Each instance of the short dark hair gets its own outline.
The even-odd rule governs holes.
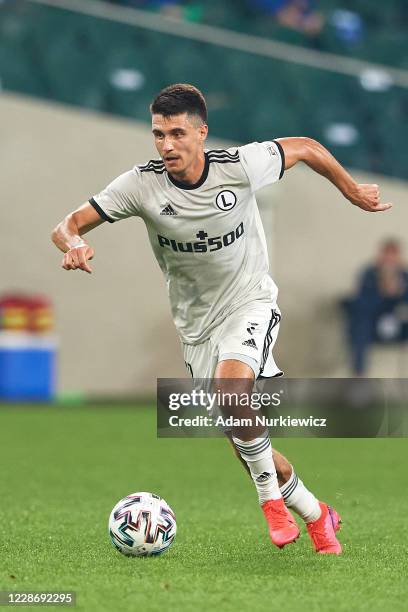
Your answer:
[[[150,110],[152,114],[160,114],[166,117],[179,114],[186,113],[190,115],[196,115],[200,117],[205,124],[207,121],[207,108],[205,99],[201,91],[193,85],[178,83],[169,86],[161,90],[155,98],[150,106]]]

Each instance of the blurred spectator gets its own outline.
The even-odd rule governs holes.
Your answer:
[[[314,4],[313,0],[249,0],[250,7],[260,11],[273,17],[281,26],[302,32],[308,35],[314,36],[321,32],[324,23],[323,16],[314,9]]]
[[[367,352],[372,342],[402,342],[408,339],[408,269],[403,260],[401,247],[398,241],[394,239],[389,239],[380,246],[375,262],[364,269],[359,279],[355,296],[345,302],[349,317],[349,325],[352,364],[352,368],[354,376],[363,376],[366,370]]]
[[[341,9],[335,9],[330,18],[330,22],[334,28],[337,38],[347,45],[352,46],[358,44],[362,40],[364,29],[364,25],[362,17],[357,13],[352,11]]]

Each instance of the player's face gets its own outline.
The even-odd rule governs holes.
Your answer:
[[[154,137],[157,150],[164,162],[167,171],[173,175],[185,176],[203,157],[203,150],[204,142],[208,132],[208,126],[201,122],[200,118],[183,113],[182,114],[166,117],[159,114],[152,114],[152,130]]]

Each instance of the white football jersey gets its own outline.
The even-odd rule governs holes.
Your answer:
[[[284,170],[284,154],[281,145],[276,140],[260,143],[256,142],[225,150],[209,150],[205,152],[205,167],[201,177],[196,184],[181,183],[167,173],[162,160],[152,160],[144,165],[139,165],[115,179],[101,192],[89,200],[104,220],[112,222],[132,216],[140,216],[146,225],[151,245],[166,280],[174,321],[183,343],[198,344],[208,339],[213,329],[238,308],[255,300],[268,302],[276,300],[278,289],[268,273],[269,264],[265,237],[254,193],[259,189],[280,179]]]

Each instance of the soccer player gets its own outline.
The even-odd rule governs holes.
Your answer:
[[[281,317],[276,301],[277,288],[268,272],[268,258],[265,238],[254,194],[258,190],[281,179],[285,171],[301,161],[333,183],[350,203],[370,212],[386,211],[392,204],[380,204],[378,185],[358,184],[322,145],[309,138],[282,138],[221,150],[205,150],[204,146],[208,131],[206,102],[201,92],[190,84],[176,84],[163,89],[151,104],[153,138],[160,158],[135,167],[116,178],[103,190],[65,218],[53,231],[52,240],[64,254],[62,266],[65,270],[81,270],[91,273],[89,262],[94,256],[94,249],[84,241],[83,235],[104,222],[112,223],[133,216],[140,216],[146,224],[152,248],[166,279],[173,317],[182,342],[186,366],[193,378],[220,380],[237,380],[241,391],[250,392],[257,377],[273,377],[281,374],[272,356]],[[300,531],[288,508],[293,509],[305,522],[315,550],[320,553],[340,554],[341,546],[335,535],[341,521],[335,510],[315,497],[298,477],[285,457],[272,449],[268,432],[259,427],[234,427],[227,435],[237,455],[253,479],[273,544],[281,547],[295,541]],[[239,414],[237,406],[229,406],[233,414]]]

